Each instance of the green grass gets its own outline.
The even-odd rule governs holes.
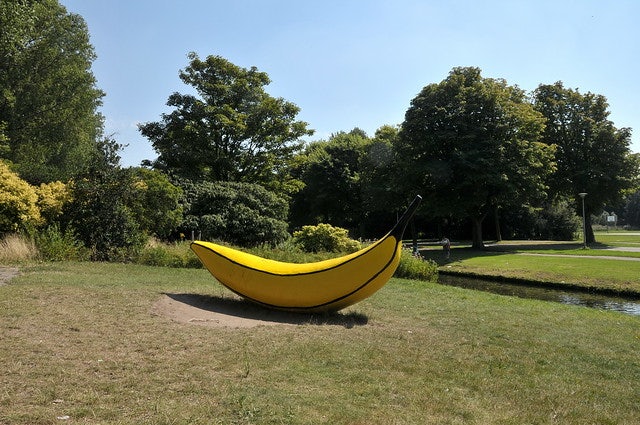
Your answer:
[[[582,249],[582,242],[574,241],[565,242],[543,241],[503,241],[497,244],[491,244],[487,249],[482,251],[472,249],[467,245],[458,243],[452,251],[451,261],[445,261],[440,248],[430,247],[421,251],[424,257],[437,261],[440,272],[460,273],[525,281],[584,288],[589,290],[620,293],[640,297],[640,252],[634,250],[640,247],[640,232],[622,232],[614,233],[598,232],[596,236],[597,243],[591,245],[589,249]],[[627,247],[630,251],[622,251],[623,247]]]
[[[442,265],[439,269],[447,271],[469,273],[491,276],[499,276],[530,281],[547,282],[609,291],[640,294],[640,261],[631,261],[587,258],[579,256],[565,257],[543,256],[463,250],[456,250],[452,255],[452,262]]]
[[[597,232],[595,236],[597,241],[601,243],[612,245],[621,246],[640,246],[640,231],[632,232],[613,232]]]
[[[507,297],[414,281],[394,279],[372,297],[329,319],[303,315],[297,324],[240,329],[207,327],[178,323],[154,312],[153,305],[165,293],[207,295],[214,303],[230,296],[205,270],[94,263],[48,263],[22,267],[22,275],[0,289],[0,424],[43,424],[64,423],[56,418],[69,415],[68,423],[81,424],[540,424],[633,424],[640,415],[640,318],[617,313]]]

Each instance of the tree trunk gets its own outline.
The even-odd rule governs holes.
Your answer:
[[[585,238],[587,244],[591,244],[596,242],[594,233],[591,221],[591,214],[590,209],[586,206],[584,213],[584,229],[583,229],[585,233],[584,238],[586,235],[586,240]]]
[[[496,206],[494,210],[495,227],[496,237],[496,241],[502,241],[501,231],[500,227],[499,210],[498,206]]]
[[[482,234],[482,223],[485,216],[485,215],[479,217],[475,217],[475,216],[471,218],[472,222],[472,248],[477,249],[484,249],[483,239]]]
[[[590,221],[587,221],[586,226],[586,233],[587,239],[586,237],[587,243],[587,244],[591,244],[596,242],[594,232],[591,224]]]

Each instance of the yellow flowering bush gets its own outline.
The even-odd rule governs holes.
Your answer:
[[[38,196],[34,187],[30,185],[11,170],[7,163],[0,161],[0,232],[8,232],[15,231],[21,228],[40,225],[43,221],[38,205]]]
[[[43,218],[49,223],[59,217],[62,213],[64,205],[72,200],[71,190],[66,184],[59,181],[48,183],[43,183],[35,189],[38,197],[37,205]]]

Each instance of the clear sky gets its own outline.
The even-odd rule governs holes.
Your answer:
[[[309,140],[325,139],[333,133],[359,127],[371,135],[383,124],[401,124],[411,101],[425,85],[442,82],[454,66],[479,66],[484,77],[501,78],[530,92],[539,85],[562,81],[566,87],[604,95],[609,101],[610,118],[616,126],[634,128],[631,150],[640,153],[640,24],[640,0],[206,0],[60,0],[69,12],[80,14],[87,23],[98,58],[92,67],[99,86],[106,94],[101,111],[106,118],[105,133],[114,135],[119,143],[129,145],[122,154],[122,165],[129,166],[157,157],[150,144],[137,130],[138,123],[160,120],[161,113],[170,111],[165,103],[171,93],[191,91],[178,79],[178,71],[188,65],[187,53],[194,51],[202,58],[216,54],[245,69],[254,66],[267,73],[272,81],[266,92],[294,103],[302,109],[298,117],[317,132]]]

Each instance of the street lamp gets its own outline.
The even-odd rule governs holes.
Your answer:
[[[587,193],[584,192],[577,194],[581,197],[582,201],[582,211],[583,231],[583,249],[587,249],[586,234],[586,228],[585,211],[585,207],[584,200],[587,194]]]

